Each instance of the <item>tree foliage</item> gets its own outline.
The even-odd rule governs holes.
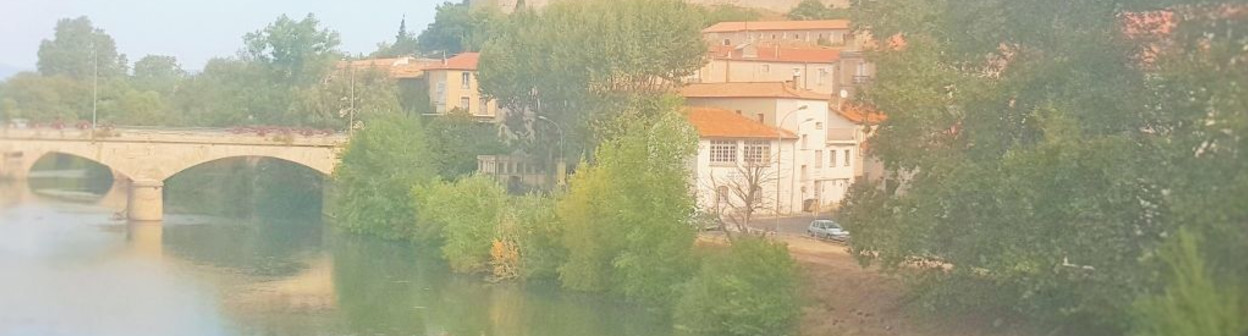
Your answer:
[[[695,235],[689,222],[694,214],[693,200],[689,189],[687,159],[695,151],[696,139],[691,127],[677,111],[675,102],[668,101],[657,111],[624,113],[617,122],[620,134],[604,143],[596,152],[594,164],[582,169],[572,178],[570,191],[557,203],[557,211],[563,226],[563,244],[568,250],[567,262],[559,269],[560,278],[566,287],[581,290],[608,290],[642,302],[664,304],[664,299],[674,294],[676,286],[686,279],[692,261],[689,253]]]
[[[906,43],[870,52],[869,59],[877,64],[877,80],[860,98],[890,115],[873,139],[872,150],[897,178],[886,187],[865,184],[854,187],[844,207],[844,221],[854,236],[854,253],[861,261],[896,270],[918,268],[916,293],[932,306],[987,309],[998,307],[1062,323],[1066,333],[1120,333],[1132,322],[1127,313],[1138,295],[1152,291],[1157,282],[1151,267],[1140,267],[1175,228],[1193,226],[1221,236],[1242,237],[1243,209],[1207,200],[1244,198],[1238,182],[1246,163],[1222,151],[1237,151],[1244,143],[1214,134],[1236,134],[1245,110],[1242,89],[1229,78],[1245,74],[1228,66],[1243,53],[1243,38],[1217,34],[1244,21],[1217,17],[1218,6],[1153,1],[1052,3],[993,0],[967,2],[883,0],[859,3],[854,22],[878,37],[903,37]],[[1126,18],[1166,9],[1183,17],[1172,35],[1131,25]],[[1245,274],[1244,262],[1220,258],[1218,263],[1234,274]],[[1209,244],[1224,253],[1237,250],[1231,242],[1223,241]],[[1131,35],[1142,31],[1148,39],[1134,40]]]
[[[542,116],[560,125],[566,145],[566,154],[584,153],[596,140],[590,125],[602,126],[615,118],[616,106],[628,104],[620,101],[620,96],[665,93],[705,63],[706,46],[701,37],[702,22],[695,6],[672,0],[632,0],[622,1],[592,0],[554,3],[539,12],[522,11],[514,14],[482,51],[479,75],[482,93],[498,100],[500,107],[519,112],[507,115],[506,128],[530,154],[542,156],[558,146],[559,132],[549,125],[539,125],[535,116]]]
[[[803,0],[786,14],[786,17],[792,20],[802,21],[819,20],[848,19],[850,14],[849,9],[836,8],[830,5],[825,5],[819,0]]]
[[[451,110],[447,115],[430,118],[427,124],[427,128],[430,139],[432,154],[431,160],[435,161],[439,169],[439,174],[446,179],[454,179],[477,171],[477,155],[487,155],[504,154],[505,148],[499,139],[496,125],[475,119],[465,111],[461,109]]]
[[[161,97],[171,97],[181,83],[186,78],[187,74],[179,65],[176,58],[172,56],[148,55],[135,62],[131,82],[135,89],[142,91],[151,91],[159,93]]]
[[[456,3],[446,2],[437,6],[434,20],[417,38],[418,48],[427,54],[438,53],[446,57],[468,51],[479,51],[487,40],[493,36],[495,32],[505,19],[504,15],[496,9],[490,6],[475,8],[467,3]]]
[[[793,335],[802,312],[799,305],[796,261],[791,258],[785,245],[759,237],[746,237],[733,241],[726,251],[720,251],[705,258],[699,271],[684,287],[676,308],[675,321],[678,330],[690,335]]]
[[[124,76],[127,72],[127,61],[125,55],[118,53],[113,39],[101,29],[94,27],[88,17],[82,16],[72,19],[66,18],[57,21],[54,38],[50,40],[44,39],[39,46],[37,67],[40,74],[47,76],[61,75],[80,80],[93,78],[98,73],[98,77],[115,77]]]
[[[417,202],[412,191],[416,188],[423,188],[435,179],[435,168],[429,162],[427,144],[422,128],[417,119],[392,115],[375,119],[353,135],[341,157],[341,162],[334,172],[336,199],[332,212],[338,217],[338,226],[350,232],[371,234],[390,239],[418,239],[418,213]]]
[[[321,79],[326,75],[330,64],[340,58],[340,53],[337,49],[340,43],[338,33],[322,27],[314,15],[308,14],[305,18],[295,21],[283,14],[263,29],[244,35],[245,59],[257,62],[260,66],[268,71],[276,83],[291,85],[307,84]]]
[[[427,191],[421,192],[420,208],[424,214],[419,220],[421,226],[441,232],[443,255],[454,270],[462,272],[471,272],[484,271],[491,258],[491,245],[500,236],[499,229],[508,208],[508,198],[505,190],[496,181],[486,176],[474,175],[452,182],[441,182],[433,184]]]

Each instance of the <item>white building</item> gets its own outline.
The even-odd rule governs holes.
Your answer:
[[[829,107],[830,96],[793,88],[792,83],[774,82],[734,83],[690,84],[681,90],[687,105],[695,107],[710,107],[725,110],[731,115],[749,120],[759,125],[773,127],[793,134],[796,141],[786,144],[781,140],[777,164],[780,196],[779,205],[781,214],[791,214],[803,211],[824,211],[835,208],[845,196],[855,177],[861,174],[862,157],[858,149],[863,137],[862,127]],[[713,155],[716,149],[709,147],[715,139],[703,136],[706,148],[700,148],[699,157]],[[698,170],[712,170],[710,166],[699,161]],[[699,185],[708,178],[699,175]],[[708,122],[694,122],[695,127]]]

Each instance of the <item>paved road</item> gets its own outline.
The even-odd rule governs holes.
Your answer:
[[[752,227],[758,229],[766,231],[773,231],[779,226],[778,233],[786,235],[804,235],[810,222],[816,219],[830,219],[830,216],[824,215],[817,217],[813,215],[800,215],[802,216],[782,217],[777,220],[775,217],[754,219],[751,224]]]

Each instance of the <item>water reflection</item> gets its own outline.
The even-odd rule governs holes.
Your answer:
[[[251,209],[247,218],[168,212],[163,223],[130,224],[110,219],[114,210],[101,204],[80,204],[58,199],[23,196],[26,185],[0,185],[0,267],[4,273],[0,283],[0,335],[530,335],[537,336],[588,335],[670,335],[670,323],[661,316],[602,296],[562,291],[551,285],[483,282],[479,277],[452,274],[435,254],[410,244],[339,234],[318,217],[289,213],[285,216],[269,216]],[[270,190],[256,194],[281,197]]]

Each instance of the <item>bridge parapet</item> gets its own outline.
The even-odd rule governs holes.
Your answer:
[[[276,132],[269,134],[232,132],[226,129],[206,128],[117,128],[97,130],[94,134],[91,130],[67,129],[27,129],[5,128],[0,130],[0,139],[23,140],[108,142],[191,144],[225,144],[263,146],[306,147],[344,147],[349,137],[341,133],[308,135],[291,132]]]

